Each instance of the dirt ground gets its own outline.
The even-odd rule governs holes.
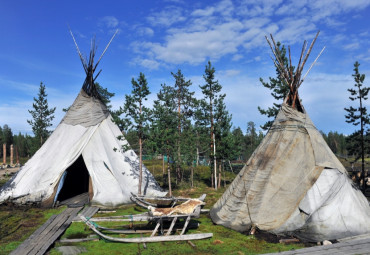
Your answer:
[[[0,180],[7,178],[17,172],[20,168],[21,167],[16,167],[12,168],[0,169]]]

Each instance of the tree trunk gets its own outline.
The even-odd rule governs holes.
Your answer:
[[[178,181],[182,181],[180,168],[181,162],[181,101],[180,92],[181,88],[179,86],[178,95],[178,152],[177,150],[178,155],[176,173],[177,174],[176,179],[176,185]]]
[[[225,170],[223,167],[223,178],[224,188],[226,188],[226,179],[225,174]]]
[[[3,146],[3,165],[6,165],[6,152],[7,154],[6,149],[6,143],[4,143]]]
[[[195,167],[191,166],[191,187],[192,189],[194,185],[193,184],[193,178],[194,168]]]
[[[214,185],[216,191],[217,189],[217,165],[216,152],[215,137],[214,132],[213,135],[213,146],[214,152],[213,150],[214,156],[214,178],[215,178],[214,182],[215,186]]]
[[[234,173],[233,170],[232,165],[230,161],[231,160],[228,160],[230,168],[232,173]]]
[[[214,174],[212,172],[211,177],[211,186],[213,189],[214,185],[214,177],[213,179]]]
[[[163,154],[162,156],[162,173],[164,176],[165,172],[165,158],[164,160],[165,156]]]
[[[139,197],[141,195],[141,191],[142,179],[142,140],[143,139],[139,138],[139,178],[138,193]]]
[[[362,178],[361,176],[362,183],[362,185],[360,180],[361,190],[364,191],[365,191],[365,159],[364,140],[364,122],[362,110],[362,97],[360,88],[359,86],[359,90],[360,108],[360,115],[361,131],[360,129],[361,135],[361,155],[362,161],[361,172]]]
[[[170,168],[169,159],[168,157],[167,163],[168,179],[168,180],[169,196],[172,197],[172,192],[171,183],[171,179]]]
[[[221,186],[221,172],[219,172],[218,183],[218,188],[222,187]]]
[[[219,164],[219,168],[218,181],[218,188],[220,188],[221,184],[221,164]]]
[[[197,130],[196,133],[197,140],[196,153],[196,166],[199,166],[199,134]]]

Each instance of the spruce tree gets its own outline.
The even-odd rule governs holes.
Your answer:
[[[279,71],[277,67],[276,70],[277,77],[275,78],[269,77],[269,82],[265,82],[261,77],[260,80],[263,86],[271,90],[271,94],[276,101],[277,99],[280,103],[273,103],[272,107],[268,107],[268,109],[263,109],[258,106],[259,112],[263,115],[267,115],[268,118],[273,118],[260,127],[264,130],[269,130],[276,116],[277,115],[282,104],[282,100],[288,95],[289,90],[289,86],[283,81],[283,76],[282,78]],[[279,50],[280,55],[283,60],[285,66],[289,69],[288,64],[288,60],[286,56],[286,50],[284,46],[280,47],[281,43],[277,41],[277,46]]]
[[[37,143],[36,147],[39,149],[46,140],[50,134],[48,128],[52,126],[52,120],[55,118],[54,113],[56,108],[49,108],[47,100],[47,96],[45,86],[42,82],[40,84],[38,96],[39,97],[35,98],[34,97],[33,110],[27,110],[32,115],[32,119],[27,121],[31,126],[36,139]]]
[[[364,104],[368,98],[368,94],[370,87],[364,87],[363,83],[365,79],[365,75],[359,73],[359,68],[360,64],[356,61],[354,65],[354,73],[353,75],[355,83],[353,88],[347,89],[351,94],[349,98],[352,101],[356,101],[357,107],[344,108],[348,114],[346,116],[345,114],[346,122],[356,126],[360,125],[360,129],[356,131],[348,137],[347,141],[347,145],[348,153],[356,156],[355,161],[357,161],[360,157],[362,162],[361,168],[362,180],[362,189],[366,188],[365,187],[365,132],[367,131],[367,127],[370,123],[370,118],[365,105]]]
[[[144,106],[144,101],[146,101],[147,97],[150,93],[147,81],[144,74],[141,73],[136,81],[133,77],[131,81],[132,85],[132,90],[131,95],[126,95],[124,107],[123,111],[127,117],[125,121],[128,125],[129,129],[132,129],[137,132],[138,137],[139,141],[139,178],[138,195],[141,195],[142,177],[142,146],[145,139],[148,127],[151,113],[150,109]]]

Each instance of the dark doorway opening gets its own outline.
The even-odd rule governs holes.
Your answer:
[[[66,170],[66,175],[63,186],[59,193],[57,200],[59,201],[63,201],[81,194],[85,193],[89,191],[89,174],[81,154],[78,159],[68,168]]]

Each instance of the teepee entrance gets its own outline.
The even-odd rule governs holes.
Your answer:
[[[89,174],[82,155],[80,155],[78,159],[68,168],[67,168],[65,172],[65,176],[63,181],[62,186],[57,198],[58,201],[63,201],[78,195],[89,192],[90,175]]]

